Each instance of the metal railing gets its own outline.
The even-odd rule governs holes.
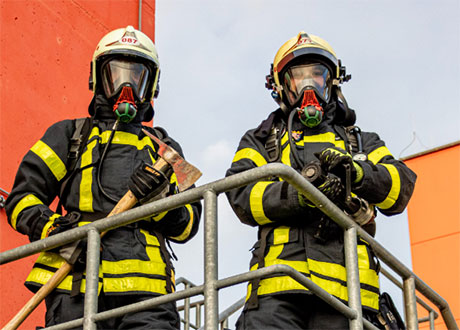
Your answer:
[[[390,253],[296,171],[287,165],[273,163],[206,184],[170,197],[147,204],[136,208],[57,235],[0,253],[0,265],[88,237],[85,305],[83,318],[53,326],[46,329],[67,329],[83,325],[84,329],[96,329],[96,322],[134,312],[148,309],[163,303],[180,300],[204,294],[204,330],[217,330],[222,320],[218,313],[218,291],[237,284],[273,274],[283,274],[291,277],[306,287],[349,319],[351,329],[376,329],[369,321],[363,320],[361,308],[359,275],[357,255],[357,234],[367,241],[379,259],[401,277],[403,283],[405,318],[408,329],[418,329],[416,290],[439,309],[445,323],[449,329],[459,329],[447,302],[401,262]],[[344,243],[347,274],[348,306],[321,288],[299,272],[286,265],[274,265],[222,279],[217,278],[217,198],[218,194],[274,176],[282,178],[303,194],[328,216],[344,229]],[[149,216],[163,212],[204,198],[204,284],[195,286],[189,285],[184,290],[103,312],[97,313],[97,294],[100,241],[100,233],[135,222]],[[425,304],[430,312],[430,323],[434,323],[435,312]]]

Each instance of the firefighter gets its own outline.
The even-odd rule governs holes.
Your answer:
[[[77,128],[77,120],[62,120],[51,126],[26,154],[19,167],[12,191],[6,203],[9,224],[19,232],[28,236],[32,242],[105,217],[129,189],[142,204],[177,192],[177,179],[171,169],[154,173],[152,165],[158,158],[158,145],[141,131],[145,128],[183,155],[180,145],[160,127],[153,128],[141,124],[152,120],[154,113],[151,101],[157,96],[160,70],[158,56],[154,43],[144,34],[130,26],[107,33],[99,42],[92,58],[90,78],[90,87],[94,95],[89,107],[90,116],[84,121],[81,136],[87,136],[80,149],[77,139],[72,138]],[[175,291],[174,270],[171,261],[168,241],[184,244],[197,233],[201,212],[200,201],[109,231],[103,238],[101,244],[101,262],[99,276],[99,311],[109,310]],[[75,263],[72,271],[46,299],[46,327],[83,317],[83,294],[85,290],[84,255],[74,257]],[[148,310],[130,313],[123,316],[98,323],[98,328],[109,329],[179,329],[180,321],[175,303],[166,303]],[[41,253],[24,285],[34,292],[48,281],[68,256],[65,248]],[[57,212],[49,207],[57,195],[60,199]],[[66,209],[66,214],[59,211],[61,205]]]
[[[279,107],[267,117],[257,128],[247,131],[242,138],[226,177],[273,162],[278,162],[291,166],[309,180],[307,168],[316,163],[321,171],[322,179],[313,183],[323,194],[339,206],[343,206],[346,189],[346,177],[349,172],[349,184],[352,194],[367,206],[368,212],[353,219],[372,233],[375,229],[374,215],[376,209],[388,216],[401,213],[406,206],[412,193],[416,176],[403,162],[396,160],[376,133],[362,132],[355,125],[355,111],[349,108],[340,88],[341,84],[350,79],[330,45],[323,39],[302,31],[282,45],[276,54],[266,83]],[[347,303],[346,269],[344,259],[343,230],[288,183],[276,177],[257,182],[228,192],[227,197],[234,211],[243,224],[258,227],[258,240],[253,247],[250,271],[277,264],[290,265],[342,302]],[[280,275],[249,281],[245,307],[236,324],[236,329],[308,329],[312,328],[335,329],[348,328],[348,319],[290,277]],[[379,292],[378,263],[369,245],[363,239],[358,239],[358,259],[361,287],[361,298],[364,318],[373,319],[379,308]]]

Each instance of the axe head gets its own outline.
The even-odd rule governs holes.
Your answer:
[[[145,134],[158,144],[159,148],[157,152],[160,157],[171,166],[177,178],[178,188],[181,192],[185,190],[194,184],[202,175],[201,171],[189,163],[179,155],[180,154],[168,145],[144,129],[142,130]]]

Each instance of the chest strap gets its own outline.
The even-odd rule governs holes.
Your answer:
[[[268,235],[274,228],[270,226],[265,226],[260,228],[260,246],[258,256],[258,269],[265,267],[265,256],[267,244],[267,239]],[[252,287],[251,291],[250,296],[243,310],[258,309],[258,295],[257,293],[260,286],[260,282],[261,278],[257,278],[250,281]]]

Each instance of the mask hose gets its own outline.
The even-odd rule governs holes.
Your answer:
[[[106,155],[108,149],[112,141],[119,122],[119,120],[117,119],[112,129],[111,135],[110,136],[104,149],[97,167],[96,178],[97,184],[104,197],[105,197],[110,201],[116,203],[120,200],[110,195],[103,189],[100,178],[100,175],[102,171],[102,165]]]
[[[297,147],[292,138],[292,126],[293,118],[296,112],[296,111],[292,110],[288,118],[287,128],[288,130],[288,135],[291,151],[294,160],[297,166],[297,168],[301,169],[302,167],[299,160],[297,152]]]

